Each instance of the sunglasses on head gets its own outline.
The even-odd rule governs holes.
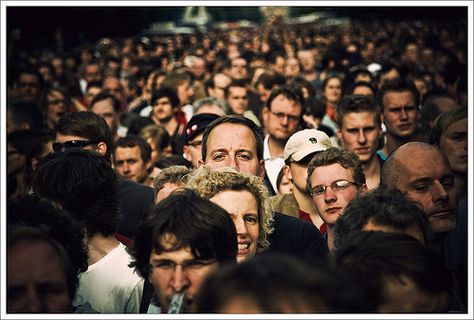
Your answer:
[[[59,143],[57,142],[52,144],[53,151],[58,152],[62,152],[69,149],[76,148],[83,148],[89,145],[95,144],[99,142],[87,140],[70,140],[72,141],[67,141],[63,143]]]

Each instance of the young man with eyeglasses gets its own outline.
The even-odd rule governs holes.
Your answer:
[[[313,205],[312,197],[308,193],[306,181],[308,166],[316,152],[323,151],[333,146],[331,141],[327,134],[321,131],[314,129],[306,129],[294,133],[289,139],[285,146],[284,153],[284,157],[285,165],[283,169],[285,175],[293,186],[293,191],[291,194],[277,195],[271,198],[273,210],[311,222],[320,230],[321,234],[326,233],[326,226]]]
[[[334,147],[324,151],[320,151],[315,154],[308,167],[307,184],[308,190],[312,198],[314,206],[320,216],[327,226],[327,232],[325,236],[327,240],[328,247],[331,252],[334,248],[334,236],[333,229],[337,220],[342,214],[344,210],[351,200],[363,195],[367,190],[365,176],[359,158],[353,152]]]
[[[263,123],[266,134],[264,141],[264,152],[265,170],[275,194],[278,189],[276,184],[278,175],[284,164],[283,156],[285,145],[292,134],[299,130],[303,111],[304,99],[301,93],[297,90],[288,86],[281,86],[272,90],[268,99],[262,110],[262,115]]]
[[[141,313],[183,313],[190,310],[197,292],[207,276],[216,270],[228,264],[235,264],[237,255],[237,236],[234,224],[228,213],[223,209],[209,200],[198,196],[195,192],[189,189],[184,189],[175,192],[160,202],[146,218],[140,226],[136,237],[133,252],[134,259],[133,264],[138,272],[153,288],[153,293],[151,297],[146,296],[142,302]]]

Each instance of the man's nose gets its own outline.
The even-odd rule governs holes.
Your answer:
[[[434,202],[445,202],[449,200],[449,196],[445,188],[439,181],[435,181],[432,187],[432,198]]]
[[[183,269],[181,265],[177,265],[174,270],[173,273],[171,280],[171,287],[177,292],[181,292],[186,288],[189,286],[189,281],[186,274]]]
[[[359,132],[358,136],[358,140],[359,144],[363,145],[364,144],[367,142],[367,138],[366,135],[362,129]]]
[[[329,187],[327,187],[324,193],[324,196],[325,202],[330,203],[328,202],[333,202],[337,200],[337,196],[335,192]]]
[[[27,303],[25,310],[27,310],[27,312],[37,313],[42,312],[47,312],[46,307],[43,299],[40,295],[35,288],[29,288],[26,293],[26,297]]]

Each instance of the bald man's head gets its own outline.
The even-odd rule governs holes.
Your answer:
[[[438,148],[428,144],[419,142],[411,142],[400,147],[389,156],[382,169],[381,178],[381,184],[387,187],[398,189],[420,205],[427,215],[429,219],[434,232],[447,232],[454,229],[457,213],[457,194],[454,182],[454,176],[452,172],[448,161]]]

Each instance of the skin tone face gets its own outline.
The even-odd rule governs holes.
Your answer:
[[[116,132],[118,124],[118,119],[116,111],[114,109],[113,104],[111,99],[107,99],[99,101],[92,106],[91,111],[100,116],[106,121],[107,125],[111,128],[112,132]]]
[[[297,162],[293,162],[289,164],[291,165],[285,165],[285,174],[292,183],[294,188],[301,192],[299,193],[306,194],[307,192],[306,184],[307,172],[308,164],[302,164]]]
[[[48,122],[52,125],[56,124],[61,116],[65,113],[67,108],[65,98],[63,94],[61,92],[57,91],[52,91],[47,97],[47,110],[46,115]]]
[[[133,181],[140,183],[144,181],[148,175],[147,170],[150,164],[144,162],[141,156],[140,147],[138,146],[128,148],[130,147],[118,147],[115,151],[114,155],[115,163],[115,169],[118,174]]]
[[[467,174],[467,164],[467,118],[455,122],[452,124],[445,130],[441,136],[439,147],[443,154],[447,157],[453,171],[458,174]]]
[[[103,89],[110,94],[114,95],[119,101],[123,101],[124,97],[124,91],[119,79],[118,79],[114,77],[109,77],[104,80],[103,87]]]
[[[233,190],[228,190],[219,193],[214,196],[210,200],[225,209],[229,214],[232,219],[237,231],[238,248],[237,261],[242,262],[255,256],[257,248],[257,243],[259,235],[258,205],[256,200],[252,193],[247,190],[241,190],[237,191]]]
[[[203,164],[209,165],[213,170],[225,167],[232,167],[239,171],[249,174],[263,177],[264,173],[264,162],[258,160],[257,156],[256,143],[255,138],[250,129],[244,125],[228,123],[224,123],[214,127],[208,138],[207,145],[207,154]]]
[[[229,75],[234,79],[242,79],[246,77],[247,77],[247,69],[246,71],[247,62],[242,58],[236,58],[238,59],[234,59],[231,63]]]
[[[212,89],[211,96],[217,99],[225,100],[224,91],[225,88],[230,84],[231,80],[229,77],[224,74],[216,74],[214,78],[214,88]]]
[[[247,92],[246,88],[242,87],[230,87],[229,90],[227,99],[226,99],[234,114],[243,115],[243,114],[248,108]]]
[[[342,88],[340,80],[337,78],[333,78],[329,80],[328,81],[324,90],[323,94],[326,100],[330,103],[337,103],[341,98],[342,92]]]
[[[413,95],[410,91],[404,91],[400,92],[388,92],[384,95],[383,100],[384,107],[383,109],[382,118],[387,128],[388,133],[397,138],[402,139],[407,139],[413,135],[417,126],[419,115],[418,109],[415,103],[415,99]]]
[[[68,290],[64,265],[60,259],[57,252],[47,243],[43,241],[21,240],[8,249],[7,260],[7,308],[7,312],[38,313],[46,312],[51,313],[64,313],[72,311],[71,300]]]
[[[295,101],[288,99],[282,95],[278,95],[272,102],[269,109],[266,107],[262,109],[262,116],[266,130],[272,139],[285,143],[291,135],[297,131],[302,111],[302,106]]]
[[[19,95],[20,93],[21,97],[27,98],[31,98],[35,99],[38,98],[40,87],[39,80],[37,76],[33,74],[30,74],[24,73],[19,76],[18,83]]]
[[[95,96],[99,93],[100,93],[101,89],[100,87],[91,87],[89,88],[88,88],[85,96],[87,105],[90,105],[91,102]]]
[[[362,163],[369,162],[375,156],[377,151],[379,148],[379,139],[382,134],[382,131],[376,120],[376,114],[372,112],[352,112],[354,113],[349,113],[343,116],[341,129],[336,133],[341,142],[344,149],[354,152],[358,156]]]
[[[218,266],[217,261],[195,269],[189,268],[183,269],[182,264],[170,269],[155,267],[152,268],[149,276],[149,280],[153,286],[155,293],[159,300],[160,306],[165,313],[168,311],[169,302],[174,294],[185,292],[185,296],[188,304],[192,304],[195,296],[201,285],[208,275],[217,269]],[[174,251],[167,251],[160,253],[153,251],[150,255],[150,264],[157,266],[164,261],[171,261],[177,264],[188,263],[194,260],[199,260],[191,252],[191,248],[188,246]],[[176,239],[173,235],[166,234],[162,237],[161,241],[165,248],[171,248]]]
[[[298,59],[294,58],[288,58],[286,62],[285,69],[284,73],[286,77],[294,77],[299,75],[300,73],[300,68]]]
[[[412,279],[402,274],[399,278],[390,278],[386,280],[384,294],[386,302],[379,306],[378,312],[389,313],[412,313],[421,312],[425,313],[436,312],[446,312],[449,302],[449,292],[438,294],[432,294],[422,291]]]
[[[454,181],[454,176],[445,157],[436,149],[422,149],[418,147],[412,147],[406,149],[396,158],[401,166],[399,175],[396,184],[396,188],[405,193],[413,200],[421,205],[426,214],[435,233],[439,233],[452,231],[456,225],[457,209],[457,196]]]
[[[351,184],[349,187],[343,190],[333,191],[330,187],[326,188],[325,193],[320,195],[313,195],[313,203],[324,222],[329,225],[334,225],[339,217],[350,201],[358,196],[357,186]],[[346,169],[338,163],[333,164],[317,167],[316,167],[311,176],[311,188],[320,185],[329,186],[333,181],[344,180],[354,182],[351,171],[350,169]]]
[[[86,66],[85,75],[85,79],[88,83],[96,81],[101,81],[101,77],[100,68],[98,65],[92,64]]]
[[[153,106],[153,116],[162,123],[168,122],[173,116],[174,118],[174,110],[168,97],[161,97],[155,101],[155,103]]]
[[[315,62],[313,54],[312,55],[311,51],[299,51],[297,55],[300,62],[301,62],[303,70],[306,72],[314,72],[315,66]]]
[[[196,137],[191,141],[190,141],[188,145],[184,146],[183,151],[185,158],[192,163],[193,167],[195,168],[199,167],[199,161],[202,160],[202,144],[199,144],[199,142],[203,143],[202,142],[203,133],[196,135]]]
[[[194,93],[193,89],[191,88],[190,83],[189,81],[186,81],[177,87],[177,94],[180,102],[180,106],[183,106],[187,104],[191,103],[191,99]]]

